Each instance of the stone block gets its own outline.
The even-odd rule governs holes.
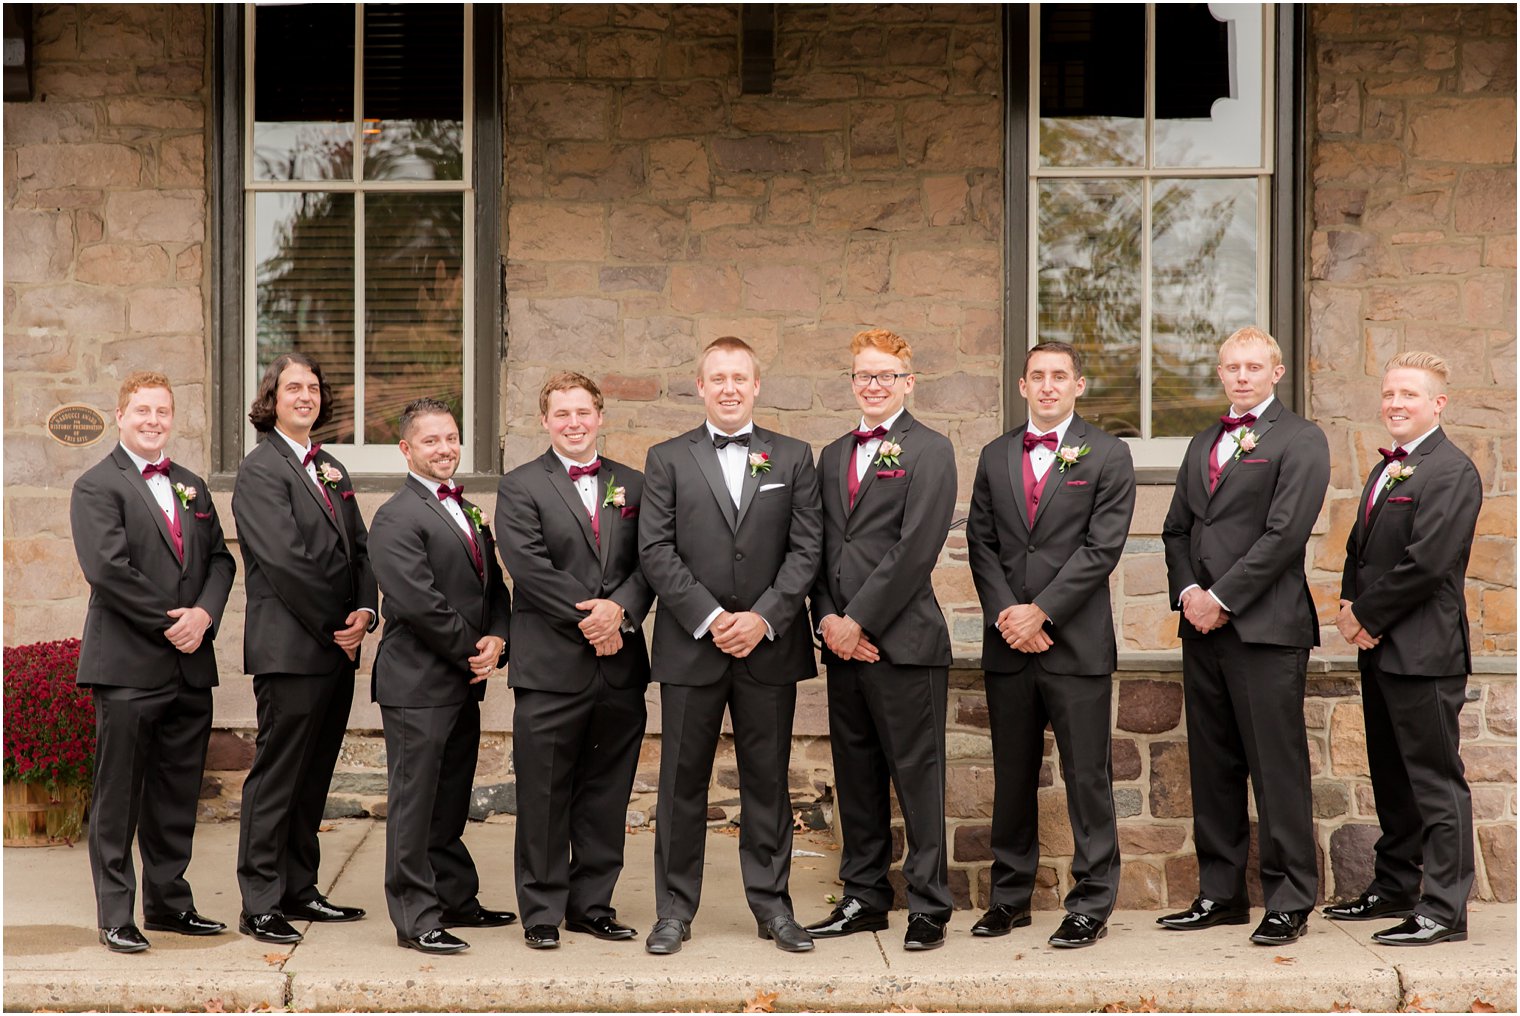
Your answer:
[[[625,204],[613,207],[608,220],[609,242],[608,250],[612,259],[628,261],[672,261],[683,255],[686,244],[686,228],[684,216],[678,212],[654,204]]]
[[[1485,536],[1474,538],[1467,574],[1469,579],[1490,583],[1494,585],[1514,587],[1516,578],[1513,541]]]
[[[915,409],[929,413],[966,414],[990,414],[999,411],[999,387],[998,378],[962,372],[957,372],[947,376],[931,378],[919,377],[915,393]]]
[[[751,312],[787,311],[803,313],[815,311],[819,304],[823,288],[823,281],[817,268],[804,265],[767,265],[747,266],[741,269],[743,285],[743,307]]]
[[[347,797],[329,796],[326,801],[322,817],[326,819],[358,818],[369,817],[369,812],[364,803],[355,798]]]
[[[14,305],[7,315],[6,330],[39,329],[57,329],[75,336],[122,332],[126,326],[126,299],[124,294],[81,285],[64,284],[45,286],[31,286],[17,292]],[[72,369],[78,361],[71,358],[63,369]],[[7,346],[15,340],[8,338]],[[29,343],[23,343],[23,352]]]
[[[644,154],[638,145],[575,141],[552,143],[546,146],[543,178],[544,195],[556,199],[590,201],[626,199],[640,192],[644,186]],[[597,209],[574,209],[583,213]]]
[[[524,141],[531,139],[545,140],[566,139],[595,140],[609,138],[614,90],[606,85],[559,81],[547,82],[513,83],[508,90],[508,121],[514,125],[514,134]]]
[[[663,291],[669,276],[669,270],[659,266],[620,266],[600,268],[598,275],[598,288],[605,292],[641,291],[655,293]],[[513,289],[509,279],[509,292]]]
[[[1516,179],[1514,167],[1491,169],[1472,169],[1464,172],[1457,186],[1453,204],[1455,229],[1462,234],[1512,233],[1516,222]]]
[[[1074,840],[1067,814],[1066,794],[1063,788],[1042,788],[1038,793],[1039,805],[1038,837],[1042,856],[1070,856],[1074,849]]]
[[[1183,689],[1178,681],[1124,680],[1120,682],[1117,728],[1131,732],[1153,734],[1171,730],[1180,724],[1183,704]]]
[[[1394,187],[1401,183],[1405,171],[1403,150],[1395,144],[1382,142],[1349,141],[1321,141],[1314,149],[1311,166],[1312,176],[1316,185],[1368,187]]]
[[[1150,744],[1150,814],[1157,818],[1190,818],[1192,814],[1191,788],[1187,744],[1182,741],[1161,741]]]
[[[619,358],[622,344],[619,339],[618,304],[611,300],[573,297],[510,299],[508,306],[508,345],[510,360],[534,363],[560,364],[569,350],[575,350],[587,368],[597,370],[610,365]]]
[[[1178,635],[1178,613],[1165,604],[1129,601],[1122,606],[1122,622],[1121,629],[1123,650],[1153,650],[1177,648],[1181,645]]]
[[[824,136],[810,135],[754,135],[740,138],[714,137],[711,142],[715,163],[723,170],[735,173],[788,173],[819,174],[838,168],[839,153],[836,146],[830,146]]]
[[[985,695],[973,695],[965,694],[957,697],[954,724],[989,729],[991,724],[987,701]],[[1513,690],[1511,690],[1511,721],[1513,724]]]
[[[1412,246],[1399,251],[1399,257],[1406,273],[1411,275],[1434,274],[1464,274],[1479,268],[1482,263],[1482,244],[1477,242],[1460,242]]]
[[[1321,135],[1332,134],[1357,134],[1361,121],[1361,102],[1359,84],[1355,79],[1324,79],[1319,82],[1316,109],[1316,128]]]
[[[1129,860],[1122,864],[1116,905],[1116,909],[1131,910],[1146,910],[1160,908],[1166,899],[1166,890],[1162,869],[1148,862]]]
[[[1421,64],[1419,35],[1404,35],[1393,39],[1348,38],[1326,40],[1318,48],[1319,66],[1322,74],[1358,77],[1368,74],[1389,75],[1419,70]]]
[[[480,822],[493,814],[505,814],[516,815],[517,809],[515,781],[475,786],[471,794],[469,810],[469,818]]]
[[[1454,283],[1444,282],[1406,282],[1370,286],[1366,291],[1365,317],[1370,320],[1411,320],[1436,322],[1461,319],[1461,307],[1458,288]]]
[[[106,196],[106,217],[107,236],[119,241],[178,244],[202,242],[205,238],[205,220],[207,196],[203,190],[159,190],[113,193]]]
[[[994,771],[991,766],[979,765],[952,765],[947,767],[946,778],[946,815],[952,818],[991,818],[994,786]]]
[[[72,188],[113,189],[136,187],[141,182],[142,158],[138,151],[127,145],[101,143],[59,144],[25,145],[15,149],[17,183],[21,192],[64,187]]]
[[[658,376],[650,375],[630,375],[613,373],[604,375],[599,380],[599,385],[606,400],[639,401],[653,401],[659,398],[660,380]]]
[[[1477,835],[1484,862],[1491,898],[1502,903],[1513,903],[1516,899],[1516,830],[1514,822],[1501,824],[1478,826]]]
[[[586,43],[586,72],[588,77],[627,79],[649,78],[658,77],[661,57],[661,36],[648,32],[618,31],[620,32],[590,35]]]
[[[388,781],[386,772],[346,772],[340,771],[334,773],[329,786],[330,793],[361,796],[386,795],[388,788]]]
[[[1336,818],[1348,814],[1350,806],[1349,796],[1343,783],[1322,781],[1313,783],[1313,813],[1315,818],[1320,819]]]
[[[918,187],[911,183],[898,183],[886,180],[863,180],[822,192],[818,199],[816,215],[818,228],[845,231],[865,230],[888,231],[922,228],[925,220]]]
[[[902,142],[906,165],[930,172],[956,172],[976,168],[995,169],[1000,165],[1002,139],[1001,104],[995,101],[975,101],[951,104],[937,99],[907,102],[902,113]]]
[[[71,215],[55,210],[32,210],[8,208],[5,218],[4,243],[5,280],[7,284],[61,282],[67,279],[70,265],[74,259],[74,225]]]
[[[1199,878],[1197,858],[1192,853],[1183,856],[1170,858],[1165,863],[1165,868],[1167,883],[1167,906],[1179,908],[1189,906],[1199,892]]]
[[[1487,684],[1487,692],[1484,710],[1485,720],[1489,733],[1512,738],[1516,735],[1516,684],[1511,681],[1495,681]],[[1509,590],[1510,600],[1513,605],[1514,592]]]
[[[200,101],[193,99],[180,99],[157,96],[151,97],[130,96],[106,100],[105,105],[106,119],[111,128],[136,127],[154,128],[160,130],[176,130],[203,129],[205,122],[205,108]]]
[[[711,193],[711,179],[707,149],[701,141],[687,138],[651,141],[646,147],[649,170],[649,196],[658,200],[685,200],[706,197]]]
[[[1514,163],[1515,155],[1516,106],[1514,98],[1467,97],[1463,98],[1435,98],[1410,102],[1409,116],[1409,150],[1412,157],[1470,164]]]
[[[1329,744],[1331,771],[1336,777],[1369,776],[1366,740],[1362,710],[1359,703],[1344,702],[1335,705],[1332,712]]]
[[[1120,854],[1127,858],[1132,855],[1171,854],[1181,850],[1187,838],[1186,827],[1174,825],[1125,823],[1119,827]]]
[[[689,224],[692,232],[703,232],[720,227],[749,224],[755,221],[757,208],[753,203],[734,201],[694,201],[688,207]]]
[[[590,205],[574,206],[533,202],[515,202],[509,210],[507,239],[509,258],[523,261],[600,261],[606,252],[603,212],[599,207]]]
[[[1116,816],[1121,819],[1139,816],[1143,810],[1143,796],[1141,790],[1136,787],[1119,787],[1114,790],[1113,795]]]
[[[1146,554],[1130,555],[1126,554],[1121,562],[1123,591],[1127,597],[1158,595],[1165,594],[1168,590],[1168,578],[1164,554]]]
[[[200,287],[176,287],[136,288],[128,294],[128,330],[140,333],[201,333],[204,326],[203,298]]]
[[[984,825],[962,825],[954,828],[954,861],[989,861],[993,859],[990,826]]]
[[[205,168],[204,139],[198,134],[164,138],[160,143],[157,182],[160,187],[171,188],[194,188],[205,184]]]
[[[1354,898],[1373,883],[1374,846],[1381,833],[1377,824],[1347,823],[1333,830],[1330,837],[1330,866],[1333,885],[1322,890],[1328,899],[1346,900]]]
[[[253,737],[224,730],[213,730],[210,736],[204,768],[209,771],[240,771],[249,769],[253,760],[255,748]]]
[[[1111,744],[1111,761],[1114,781],[1136,780],[1141,776],[1141,760],[1139,750],[1135,740],[1128,738],[1114,738]]]
[[[1471,323],[1495,325],[1507,330],[1501,333],[1507,342],[1512,342],[1515,312],[1514,275],[1512,271],[1494,272],[1489,270],[1462,282],[1462,296],[1466,314],[1464,320]],[[1471,349],[1474,354],[1482,353],[1480,340]],[[1514,375],[1510,372],[1494,381],[1505,381]]]
[[[1460,748],[1468,783],[1479,783],[1515,784],[1516,780],[1516,753],[1513,745],[1479,745],[1464,743]]]
[[[713,81],[695,81],[685,83],[635,84],[623,88],[620,112],[617,123],[617,136],[633,139],[643,139],[659,137],[687,137],[716,134],[726,126],[727,105],[721,84]]]
[[[1458,75],[1458,90],[1463,93],[1485,92],[1512,95],[1516,89],[1516,50],[1512,40],[1495,39],[1491,40],[1465,40],[1462,45],[1462,55]]]
[[[901,163],[897,104],[888,102],[856,102],[849,105],[849,126],[848,147],[852,169],[896,167]]]
[[[1508,804],[1513,790],[1502,785],[1479,785],[1470,788],[1472,800],[1473,818],[1477,821],[1512,819],[1513,814]]]
[[[769,225],[805,226],[813,220],[813,199],[806,178],[779,176],[771,180],[769,198],[762,207],[762,221]]]
[[[670,270],[670,305],[673,310],[683,313],[726,312],[738,311],[741,302],[742,284],[739,274],[732,266],[696,263],[674,265]]]

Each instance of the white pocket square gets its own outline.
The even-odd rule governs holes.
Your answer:
[[[761,485],[758,492],[764,492],[786,486],[784,483],[771,483]]]

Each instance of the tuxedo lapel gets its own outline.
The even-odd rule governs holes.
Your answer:
[[[191,538],[195,523],[194,510],[180,503],[178,495],[174,493],[172,505],[178,515],[181,533],[182,552],[181,557],[181,572],[187,571],[190,566],[195,542]],[[171,488],[175,482],[183,484],[187,489],[195,490],[192,479],[182,474],[179,478],[171,477]],[[171,471],[180,473],[180,467],[171,463]],[[162,510],[158,514],[163,515]]]
[[[705,478],[731,530],[737,530],[737,517],[734,505],[717,458],[717,451],[712,442],[705,424],[691,434],[691,453]]]
[[[475,558],[470,548],[470,538],[448,512],[434,490],[430,490],[412,476],[408,475],[407,484],[424,503],[431,512],[456,537],[462,551],[473,570],[475,566]],[[477,541],[477,546],[481,548],[482,571],[484,571],[483,541]]]
[[[1381,463],[1374,467],[1364,484],[1360,500],[1357,505],[1357,511],[1354,521],[1354,526],[1359,546],[1364,546],[1368,538],[1372,523],[1381,505],[1381,499],[1375,503],[1372,512],[1368,513],[1367,504],[1385,467]]]
[[[590,524],[590,516],[581,497],[563,464],[551,449],[542,458],[543,463],[551,484],[565,502],[567,508],[575,519],[590,549],[595,553],[597,541]],[[599,471],[597,479],[599,489],[604,482]]]
[[[1023,466],[1024,462],[1023,437],[1028,427],[1027,423],[1008,434],[1008,444],[1002,457],[1005,467],[1008,471],[1008,486],[1015,508],[1014,514],[1027,533],[1031,527],[1026,504],[1026,497],[1023,485]]]
[[[112,454],[123,475],[123,480],[136,491],[147,507],[169,551],[179,559],[182,572],[184,569],[184,559],[175,549],[166,514],[149,488],[146,480],[125,451],[118,446]],[[181,517],[182,544],[187,536],[187,529]]]
[[[746,464],[742,473],[741,497],[735,524],[735,531],[741,524],[762,482],[770,473],[760,472],[750,467],[746,455]],[[750,454],[764,454],[769,458],[772,448],[770,442],[757,427],[751,432]]]
[[[851,503],[849,493],[849,477],[855,466],[858,444],[852,435],[847,434],[840,441],[840,456],[842,464],[835,487],[844,516],[847,520],[853,512],[854,507]]]
[[[338,531],[346,553],[351,559],[352,555],[346,530],[338,521],[340,498],[335,489],[328,495],[333,504],[330,511],[319,486],[320,481],[314,482],[287,441],[280,434],[270,433],[264,439],[273,443],[297,478],[299,486],[305,489],[331,525]],[[319,473],[323,464],[323,453],[319,451],[314,461]]]
[[[621,511],[619,507],[607,505],[609,491],[616,487],[616,478],[606,466],[607,461],[603,460],[603,468],[596,477],[597,489],[595,502],[598,520],[599,538],[596,545],[602,572],[605,573],[609,557],[609,549],[615,536],[615,527],[620,523]]]
[[[1396,483],[1386,491],[1380,491],[1370,516],[1363,527],[1362,544],[1369,538],[1371,529],[1376,525],[1384,507],[1398,489],[1408,487],[1409,494],[1399,496],[1412,496],[1421,480],[1417,465],[1444,440],[1444,433],[1438,428],[1418,446],[1404,461],[1404,465],[1414,468],[1414,473],[1406,480]],[[1371,487],[1381,476],[1386,464],[1380,464],[1374,471],[1363,494],[1360,510],[1365,517],[1366,500],[1371,494]]]
[[[900,468],[880,466],[877,460],[880,456],[880,447],[879,445],[876,458],[869,462],[860,483],[854,507],[859,507],[880,468]],[[882,446],[888,443],[901,443],[914,421],[909,412],[905,411],[899,416],[893,429],[883,439]],[[852,469],[854,465],[854,454],[850,456]]]
[[[1274,398],[1271,404],[1260,419],[1247,427],[1243,427],[1236,431],[1237,438],[1247,430],[1253,431],[1257,437],[1258,445],[1272,428],[1276,418],[1282,410],[1281,400]],[[1237,447],[1237,451],[1222,465],[1218,483],[1210,496],[1223,487],[1226,480],[1237,464],[1247,453]],[[1207,489],[1207,468],[1209,463],[1205,460],[1205,489]],[[1211,444],[1210,457],[1217,454],[1217,449]],[[1218,427],[1222,431],[1222,423]]]

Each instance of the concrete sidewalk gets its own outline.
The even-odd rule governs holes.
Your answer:
[[[465,933],[474,948],[459,956],[431,958],[397,947],[382,895],[384,823],[336,820],[322,837],[324,887],[338,902],[365,906],[370,916],[354,925],[310,925],[303,944],[282,949],[233,933],[203,939],[148,932],[154,948],[138,955],[112,955],[97,943],[85,847],[4,850],[4,1010],[271,1009],[322,1010],[740,1010],[757,995],[773,993],[775,1010],[1094,1010],[1113,1004],[1139,1010],[1151,998],[1158,1010],[1389,1011],[1413,1006],[1467,1012],[1476,998],[1509,1012],[1516,1006],[1516,907],[1475,903],[1468,943],[1404,950],[1375,947],[1366,937],[1381,924],[1338,925],[1315,917],[1308,937],[1281,951],[1251,946],[1241,926],[1177,934],[1156,928],[1152,912],[1118,912],[1108,937],[1089,950],[1063,953],[1044,944],[1061,915],[1038,912],[1032,927],[992,941],[971,938],[972,913],[955,915],[946,948],[914,955],[900,948],[905,914],[894,914],[892,931],[824,942],[811,954],[787,955],[759,939],[742,897],[734,836],[710,833],[704,903],[687,946],[676,957],[649,957],[639,941],[613,944],[566,932],[561,950],[542,954],[525,948],[519,926]],[[239,908],[234,876],[237,826],[221,823],[200,826],[191,877],[201,912],[234,926]],[[823,855],[796,857],[791,886],[798,916],[804,923],[826,914],[839,856],[826,833],[798,834],[796,849]],[[483,903],[514,909],[511,821],[472,824],[466,838],[481,870]],[[640,831],[628,838],[628,863],[616,900],[621,918],[646,933],[653,920],[652,834]]]

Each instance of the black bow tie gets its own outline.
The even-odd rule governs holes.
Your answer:
[[[721,450],[731,443],[738,444],[748,447],[750,444],[751,432],[734,435],[726,435],[714,433],[712,436],[715,448]]]

